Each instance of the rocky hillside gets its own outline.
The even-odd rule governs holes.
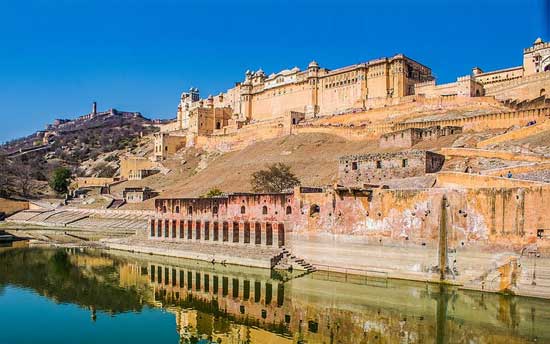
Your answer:
[[[46,183],[52,170],[61,165],[70,168],[75,175],[94,175],[106,177],[112,177],[117,173],[119,156],[129,151],[141,149],[149,141],[141,139],[157,130],[150,120],[136,113],[119,113],[111,111],[91,118],[81,117],[75,120],[59,120],[55,123],[47,126],[47,129],[19,139],[13,140],[0,146],[0,157],[5,167],[0,172],[0,181],[5,181],[0,188],[0,195],[9,196],[37,196],[49,193]]]

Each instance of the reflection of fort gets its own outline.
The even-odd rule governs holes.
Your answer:
[[[281,323],[285,319],[276,310],[284,304],[284,286],[282,282],[269,279],[262,279],[263,276],[254,276],[248,277],[228,274],[221,271],[204,271],[187,268],[149,264],[148,270],[150,280],[155,292],[155,299],[170,303],[176,301],[185,300],[191,297],[206,303],[217,302],[219,309],[236,316],[245,315],[257,319],[261,319],[267,323]]]
[[[535,301],[473,292],[451,291],[435,286],[393,281],[368,286],[362,282],[350,283],[340,276],[328,276],[321,272],[284,282],[273,278],[269,270],[230,266],[224,267],[201,262],[172,259],[150,258],[155,261],[120,265],[125,272],[124,280],[133,280],[127,274],[136,274],[135,280],[147,281],[151,290],[152,303],[165,308],[175,315],[175,327],[183,343],[203,338],[215,342],[221,339],[222,343],[328,343],[332,342],[349,343],[431,343],[466,342],[477,337],[476,343],[493,343],[505,340],[509,343],[527,343],[534,338],[550,340],[545,324],[550,324],[550,312]]]

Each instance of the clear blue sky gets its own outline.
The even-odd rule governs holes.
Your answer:
[[[262,68],[268,73],[295,66],[303,68],[314,58],[324,67],[335,68],[401,52],[431,67],[439,82],[447,82],[467,73],[476,65],[486,70],[521,65],[522,49],[529,46],[539,36],[548,41],[548,0],[474,0],[325,1],[263,1],[153,0],[149,1],[83,0],[0,0],[0,117],[3,122],[0,131],[0,142],[31,133],[57,118],[71,118],[90,111],[92,101],[97,100],[100,110],[111,108],[140,112],[152,118],[174,118],[180,93],[192,86],[200,88],[202,96],[219,93],[243,78],[244,70]]]

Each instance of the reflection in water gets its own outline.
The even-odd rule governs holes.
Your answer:
[[[98,312],[106,312],[114,315],[131,311],[144,315],[144,306],[150,306],[170,312],[176,318],[172,326],[183,343],[450,343],[504,343],[550,342],[550,301],[462,291],[441,286],[397,281],[367,280],[354,276],[329,275],[321,272],[299,278],[273,273],[269,270],[216,265],[193,261],[114,252],[62,250],[22,249],[0,252],[0,303],[6,285],[32,289],[41,295],[58,302],[75,304],[89,311],[92,321],[103,321]],[[132,342],[145,341],[140,337],[133,338],[130,323],[127,335]],[[159,325],[152,320],[148,325],[153,329]]]

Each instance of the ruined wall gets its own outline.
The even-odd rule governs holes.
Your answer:
[[[462,133],[462,127],[446,127],[434,126],[436,127],[424,128],[412,128],[380,135],[379,146],[382,148],[409,148],[422,141],[435,140],[439,137]]]
[[[339,184],[346,186],[361,186],[364,184],[378,184],[391,179],[421,176],[427,173],[432,173],[440,170],[444,161],[444,156],[430,152],[422,151],[403,151],[392,153],[380,153],[374,154],[356,155],[341,157],[339,161],[338,172],[338,176]]]

